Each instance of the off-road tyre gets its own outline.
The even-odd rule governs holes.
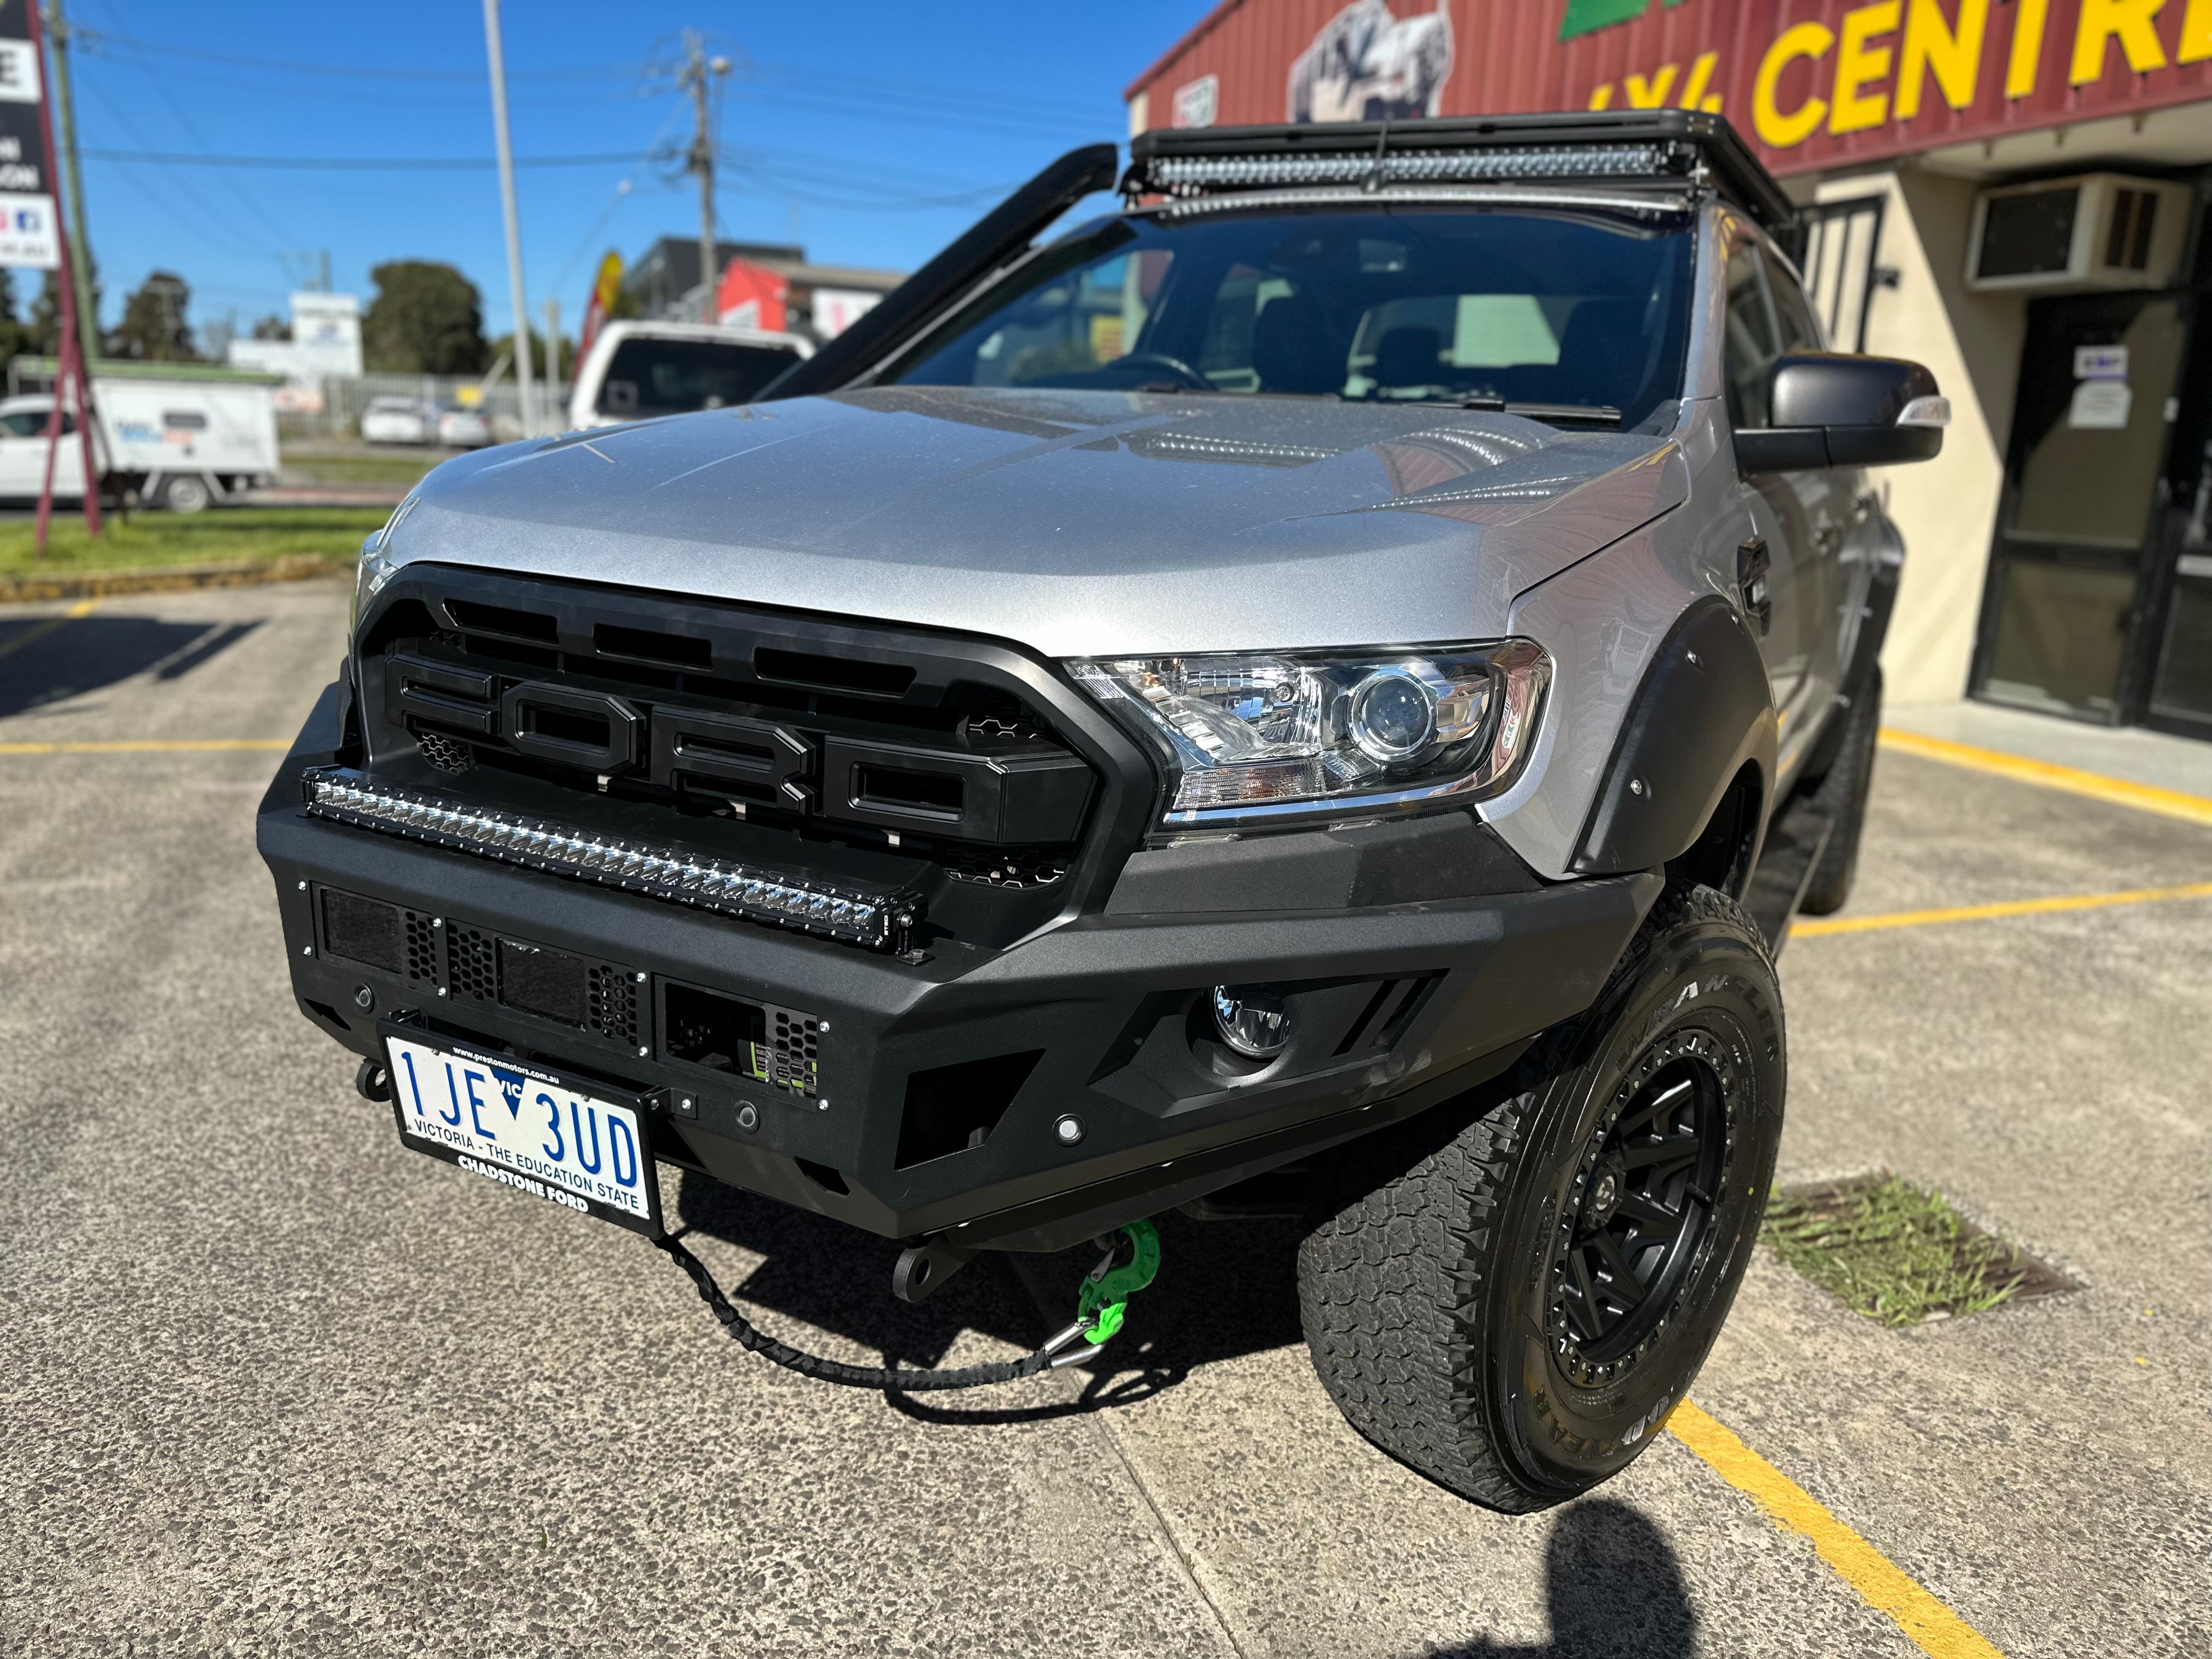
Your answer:
[[[1833,819],[1830,836],[1812,872],[1798,907],[1802,913],[1816,915],[1832,914],[1844,907],[1852,889],[1875,766],[1882,697],[1882,678],[1878,666],[1845,713],[1846,728],[1836,759],[1814,791],[1814,800]]]
[[[1684,1395],[1723,1323],[1748,1261],[1771,1176],[1784,1103],[1785,1059],[1782,1003],[1769,952],[1751,917],[1718,890],[1677,883],[1667,888],[1590,1010],[1545,1036],[1500,1083],[1349,1147],[1316,1202],[1297,1261],[1304,1334],[1323,1385],[1352,1425],[1382,1450],[1455,1492],[1503,1512],[1530,1512],[1575,1497],[1626,1467]],[[1624,1192],[1679,1152],[1686,1122],[1701,1142],[1680,1174],[1709,1203],[1678,1222],[1668,1244],[1638,1244]],[[1602,1341],[1583,1328],[1603,1316],[1607,1291],[1581,1302],[1596,1232],[1626,1225],[1632,1268],[1651,1311],[1623,1312]],[[1685,1079],[1692,1097],[1632,1129],[1651,1100]],[[1608,1171],[1617,1179],[1607,1222],[1597,1202]],[[1673,1136],[1632,1170],[1622,1165],[1647,1139],[1656,1149]]]

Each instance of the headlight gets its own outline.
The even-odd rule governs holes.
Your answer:
[[[411,494],[400,503],[381,527],[364,542],[357,567],[351,622],[356,623],[368,603],[398,569],[398,562],[387,551],[386,545],[394,531],[413,508],[419,497]]]
[[[1356,653],[1288,653],[1070,662],[1076,680],[1164,756],[1173,775],[1167,826],[1273,822],[1495,794],[1509,786],[1529,748],[1549,675],[1549,658],[1531,641]]]

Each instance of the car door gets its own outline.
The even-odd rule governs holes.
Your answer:
[[[1742,476],[1735,488],[1750,531],[1735,550],[1738,597],[1762,651],[1781,727],[1778,762],[1784,780],[1791,776],[1820,708],[1814,665],[1821,598],[1820,521],[1834,519],[1827,475],[1817,471]],[[1731,246],[1726,265],[1725,383],[1730,421],[1736,429],[1762,428],[1769,424],[1771,383],[1775,365],[1785,349],[1759,245],[1747,230]]]
[[[1810,557],[1802,568],[1802,615],[1806,629],[1808,719],[1815,720],[1842,688],[1842,678],[1880,540],[1861,468],[1839,468],[1790,476],[1795,491],[1806,506],[1811,529]],[[1824,351],[1826,343],[1795,271],[1769,247],[1762,245],[1762,263],[1784,355]]]
[[[46,432],[51,408],[19,407],[0,415],[0,499],[21,500],[38,497],[44,487],[49,447]],[[71,441],[62,443],[55,458],[54,489],[58,496],[77,497],[83,493],[83,471],[80,444],[74,441],[76,424],[73,416],[64,415],[62,433]]]

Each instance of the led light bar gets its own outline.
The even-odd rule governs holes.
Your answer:
[[[302,779],[307,809],[313,815],[535,869],[888,952],[903,952],[923,908],[917,895],[878,893],[595,834],[587,830],[453,803],[376,783],[349,768],[309,770]]]
[[[1723,198],[1772,231],[1786,231],[1796,224],[1796,208],[1741,137],[1718,114],[1684,109],[1632,109],[1181,129],[1153,128],[1134,137],[1121,189],[1133,204],[1148,196],[1184,202],[1262,190],[1430,188],[1474,184],[1602,183],[1623,187],[1686,186]]]
[[[1143,167],[1142,185],[1173,198],[1218,191],[1304,185],[1397,184],[1679,175],[1686,170],[1676,146],[1667,143],[1600,143],[1593,144],[1388,151],[1158,156]]]

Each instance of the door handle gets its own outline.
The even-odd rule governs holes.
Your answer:
[[[1769,587],[1770,558],[1767,542],[1763,536],[1753,536],[1741,543],[1737,550],[1736,580],[1740,605],[1744,614],[1751,619],[1755,632],[1764,638],[1771,625],[1771,601]]]

